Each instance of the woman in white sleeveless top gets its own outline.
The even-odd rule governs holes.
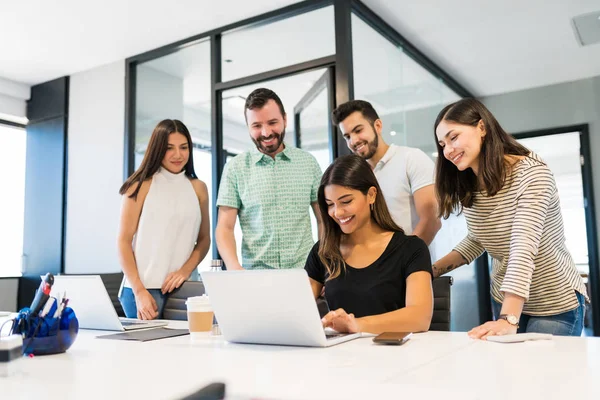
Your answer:
[[[207,186],[195,175],[192,153],[192,141],[189,131],[181,121],[167,119],[160,122],[154,129],[142,162],[137,171],[129,177],[119,191],[123,197],[118,242],[120,261],[125,277],[123,287],[119,298],[127,317],[145,319],[161,318],[164,305],[169,294],[182,285],[191,275],[208,252],[210,241]]]

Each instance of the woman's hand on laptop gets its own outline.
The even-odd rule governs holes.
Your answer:
[[[135,294],[135,298],[137,310],[137,318],[143,320],[150,320],[155,319],[158,315],[158,308],[155,300],[152,295],[145,289]]]
[[[322,323],[324,328],[328,327],[333,329],[338,332],[343,333],[353,333],[360,332],[360,328],[358,320],[354,316],[354,314],[347,314],[345,310],[340,308],[326,314],[322,319]]]

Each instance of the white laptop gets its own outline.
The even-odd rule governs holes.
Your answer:
[[[201,272],[202,278],[222,333],[227,341],[241,343],[326,347],[337,344],[360,337],[360,333],[350,334],[327,334],[322,326],[321,320],[307,274],[304,269],[291,269],[289,270],[264,270]]]
[[[99,275],[87,275],[83,276],[71,275],[58,275],[54,277],[54,282],[51,292],[51,296],[58,298],[63,296],[66,291],[66,298],[69,299],[68,306],[73,309],[78,320],[80,328],[85,329],[116,331],[124,331],[136,329],[159,327],[167,325],[168,321],[144,321],[135,319],[119,318],[104,284]]]

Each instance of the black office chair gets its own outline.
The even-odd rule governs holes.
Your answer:
[[[185,303],[188,297],[200,296],[204,294],[205,290],[203,282],[199,281],[186,281],[177,289],[171,293],[166,302],[163,312],[163,319],[176,320],[187,320],[187,309]]]
[[[219,382],[215,382],[204,387],[197,391],[181,399],[182,400],[221,400],[225,399],[226,391],[226,387],[224,383]]]
[[[432,321],[430,326],[430,330],[435,331],[450,331],[451,313],[451,286],[453,283],[453,278],[449,276],[444,276],[433,279],[432,283],[434,298],[434,307]]]
[[[321,318],[323,318],[330,310],[327,302],[325,298],[324,297],[320,297],[316,299],[317,307]]]
[[[112,302],[115,309],[119,317],[125,317],[124,311],[118,298],[119,291],[123,278],[123,272],[117,273],[111,273],[99,274],[104,284]]]

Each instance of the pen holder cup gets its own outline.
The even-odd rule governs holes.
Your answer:
[[[21,310],[15,320],[13,333],[23,335],[23,354],[44,355],[62,353],[66,351],[75,341],[79,328],[79,324],[74,312],[70,307],[66,307],[59,318],[31,316],[27,307]]]

